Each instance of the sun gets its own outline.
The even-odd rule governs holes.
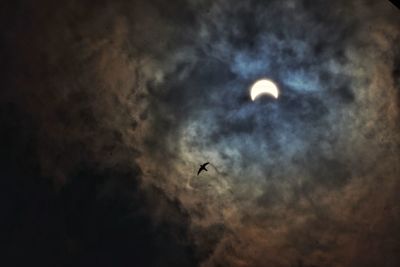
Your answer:
[[[253,102],[260,95],[266,94],[270,95],[276,99],[279,97],[279,91],[276,85],[271,80],[265,79],[260,79],[253,84],[250,90],[250,96]]]

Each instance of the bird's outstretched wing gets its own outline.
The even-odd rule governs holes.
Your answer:
[[[198,176],[202,170],[207,171],[206,166],[210,163],[208,162],[205,163],[201,165],[200,166],[200,167],[197,174]]]

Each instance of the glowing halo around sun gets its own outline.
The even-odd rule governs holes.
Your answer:
[[[277,86],[271,81],[267,79],[263,79],[256,81],[252,86],[250,90],[250,95],[253,102],[259,95],[267,94],[270,95],[276,99],[279,97],[279,92]]]

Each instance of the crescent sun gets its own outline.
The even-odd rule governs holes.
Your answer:
[[[268,94],[272,96],[276,99],[278,98],[279,94],[279,92],[277,86],[271,81],[267,79],[261,79],[254,83],[250,90],[250,95],[253,102],[259,95],[264,94]]]

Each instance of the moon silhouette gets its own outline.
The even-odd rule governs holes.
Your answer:
[[[250,90],[250,95],[253,102],[259,95],[265,94],[268,94],[272,96],[276,99],[278,98],[279,94],[279,92],[277,87],[272,81],[265,79],[261,79],[263,80],[258,80],[258,81],[254,83]]]

